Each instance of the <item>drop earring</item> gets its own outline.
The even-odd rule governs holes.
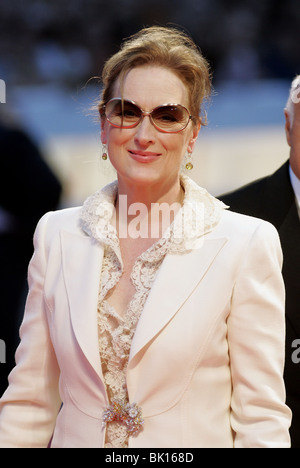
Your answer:
[[[106,145],[104,144],[103,143],[102,152],[102,160],[107,160],[108,157]]]
[[[185,166],[186,169],[188,170],[192,170],[193,168],[192,157],[192,153],[189,152],[187,156],[188,156],[189,159]]]

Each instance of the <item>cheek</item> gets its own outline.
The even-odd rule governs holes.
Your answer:
[[[175,144],[170,145],[167,152],[168,156],[166,162],[169,166],[170,162],[172,166],[177,170],[181,165],[186,153],[186,147],[183,141],[182,140],[178,140]]]
[[[173,155],[175,152],[177,160],[182,160],[188,151],[189,144],[190,140],[189,136],[186,134],[176,134],[170,142],[169,148]]]
[[[295,149],[296,147],[298,151],[300,147],[300,122],[298,125],[298,122],[296,126],[296,124],[293,124],[293,127],[289,135],[289,144]]]
[[[121,147],[127,143],[132,137],[131,133],[133,133],[129,130],[124,130],[116,128],[113,127],[108,124],[105,124],[102,130],[101,135],[101,141],[113,150],[113,148],[120,147]]]

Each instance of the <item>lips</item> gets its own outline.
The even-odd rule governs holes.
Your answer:
[[[146,163],[152,162],[158,159],[161,155],[160,153],[151,152],[145,151],[129,150],[129,155],[135,160],[139,162]]]

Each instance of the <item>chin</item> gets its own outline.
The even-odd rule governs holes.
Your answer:
[[[133,184],[139,185],[141,184],[146,185],[150,185],[158,183],[166,179],[167,178],[167,174],[158,173],[157,170],[153,170],[148,167],[141,167],[134,170],[129,171],[125,173],[123,171],[122,173],[118,172],[118,176],[119,180],[126,180]]]

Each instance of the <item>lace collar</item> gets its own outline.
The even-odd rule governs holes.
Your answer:
[[[177,214],[172,224],[166,231],[158,243],[162,247],[168,245],[168,252],[178,253],[200,247],[204,234],[209,232],[217,225],[226,206],[224,203],[212,196],[203,188],[199,186],[191,179],[182,173],[181,178],[181,184],[185,191],[185,195],[183,205]],[[82,230],[97,242],[103,243],[118,251],[119,242],[116,229],[113,222],[115,215],[115,202],[118,190],[118,182],[114,181],[92,195],[85,201],[81,210],[80,223]]]

